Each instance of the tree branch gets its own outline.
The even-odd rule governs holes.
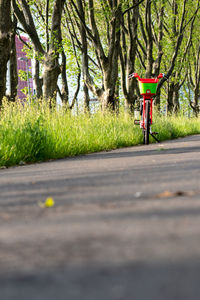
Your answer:
[[[77,98],[80,88],[80,84],[81,72],[78,73],[77,82],[77,86],[73,99],[71,104],[69,108],[72,109],[74,106],[77,100]]]
[[[36,51],[40,52],[40,53],[44,54],[45,52],[41,43],[40,42],[35,26],[30,10],[29,6],[25,0],[20,0],[22,11],[19,8],[16,2],[16,0],[12,0],[12,4],[15,14],[19,21],[22,25],[24,29],[30,37],[34,45]]]
[[[49,25],[49,0],[46,0],[46,6],[45,19],[45,23],[46,39],[46,49],[48,53],[49,47],[49,27],[48,29]]]
[[[101,63],[101,64],[105,64],[106,58],[102,45],[100,40],[99,31],[98,31],[95,19],[94,12],[94,4],[93,0],[89,0],[89,14],[90,22],[94,38],[93,37],[93,41],[99,54],[98,56],[99,56]]]
[[[122,14],[123,15],[124,15],[131,10],[138,6],[143,2],[145,1],[143,0],[140,1],[134,5],[125,10]]]
[[[89,36],[92,40],[94,40],[94,36],[92,35],[91,31],[86,24],[85,21],[80,14],[78,9],[76,5],[73,0],[70,1],[75,9],[76,12],[80,20],[85,28],[85,29],[87,32]]]

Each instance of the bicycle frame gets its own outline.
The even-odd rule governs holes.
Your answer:
[[[145,128],[145,117],[144,119],[145,113],[146,105],[146,101],[150,101],[150,124],[152,124],[152,118],[153,112],[152,114],[153,104],[153,99],[151,98],[146,98],[144,95],[143,98],[142,113],[143,119],[141,120],[140,121],[140,126],[141,124],[142,128]]]
[[[164,74],[159,74],[158,78],[152,79],[140,78],[138,74],[134,73],[129,75],[129,79],[133,78],[137,78],[139,83],[140,93],[143,98],[142,102],[141,119],[139,120],[135,120],[135,124],[141,126],[139,127],[143,129],[143,143],[145,144],[149,144],[149,135],[151,135],[158,143],[159,141],[155,136],[156,133],[151,131],[151,126],[153,122],[152,120],[153,116],[153,97],[156,96],[156,92],[157,84],[160,78],[163,78]]]

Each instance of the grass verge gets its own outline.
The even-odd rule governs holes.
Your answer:
[[[122,112],[117,116],[110,114],[102,115],[100,112],[90,116],[83,114],[76,116],[65,112],[62,108],[50,110],[45,103],[36,104],[32,103],[31,104],[9,103],[4,101],[0,116],[0,166],[10,166],[24,163],[28,163],[72,156],[94,152],[141,144],[143,139],[141,130],[139,126],[135,126],[131,117]],[[159,132],[158,138],[162,141],[194,134],[200,134],[200,119],[194,118],[188,118],[181,116],[175,117],[156,117],[153,127],[153,131]],[[151,138],[150,142],[154,142]]]

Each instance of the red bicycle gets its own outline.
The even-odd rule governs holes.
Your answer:
[[[140,114],[141,118],[140,120],[136,120],[133,122],[137,125],[140,125],[140,127],[143,131],[143,144],[149,144],[149,135],[150,135],[158,142],[160,141],[154,135],[158,133],[157,132],[153,132],[151,131],[152,119],[153,97],[157,96],[156,95],[156,92],[157,86],[159,79],[163,78],[165,74],[161,74],[156,78],[152,79],[148,78],[149,79],[141,78],[137,73],[133,73],[129,75],[129,79],[133,78],[137,78],[138,79],[140,94],[143,96],[142,101],[140,101]]]

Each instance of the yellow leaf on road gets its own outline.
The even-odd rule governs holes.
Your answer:
[[[49,198],[46,198],[45,202],[39,202],[39,206],[44,208],[47,207],[45,208],[53,207],[55,204],[54,199],[51,197],[47,197]]]

